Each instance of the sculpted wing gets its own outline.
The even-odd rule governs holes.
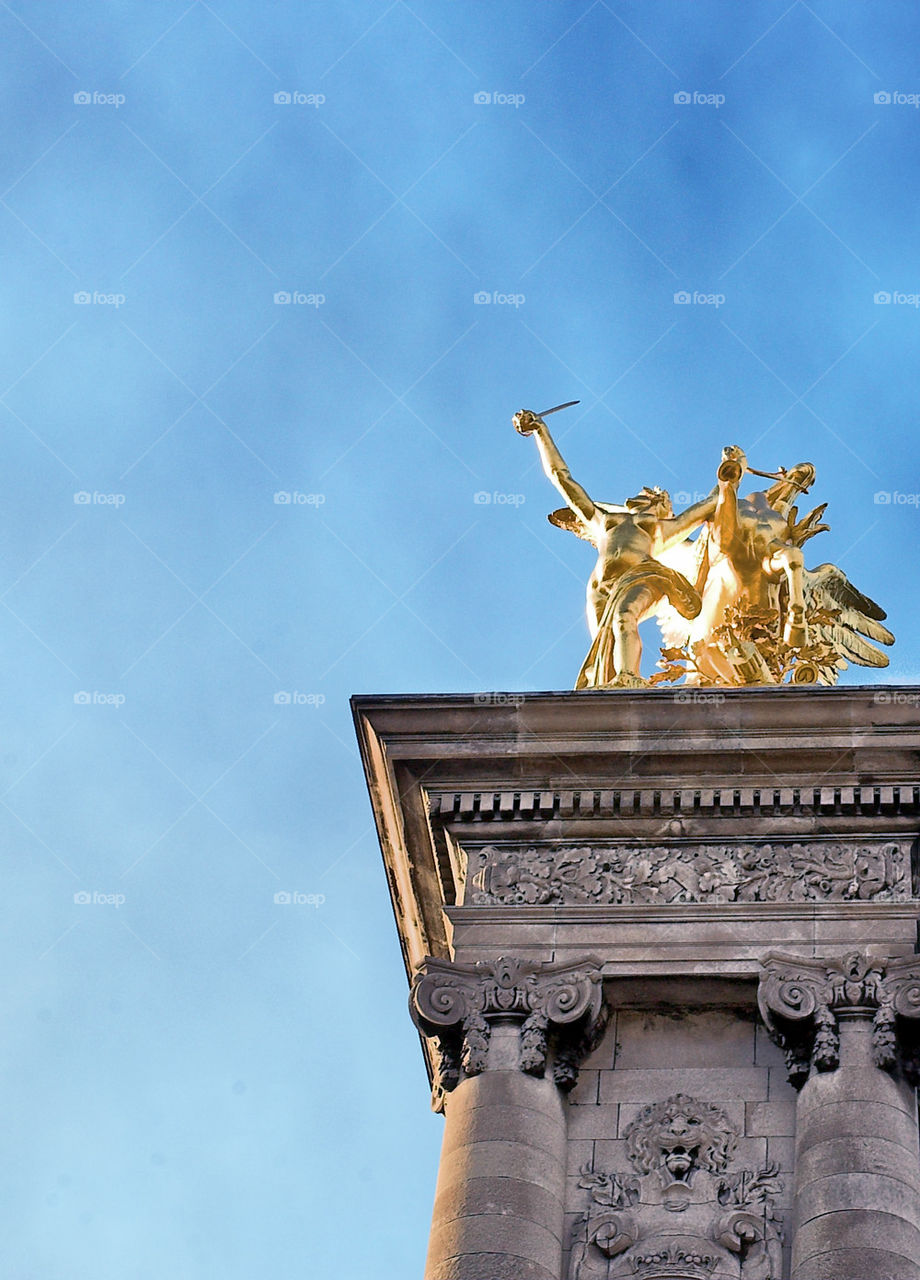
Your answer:
[[[894,635],[882,624],[887,615],[874,601],[855,588],[839,567],[826,563],[804,572],[804,586],[807,605],[831,616],[828,621],[808,622],[824,642],[831,645],[841,657],[858,665],[880,668],[888,666],[890,658],[869,641],[889,645],[894,642]]]

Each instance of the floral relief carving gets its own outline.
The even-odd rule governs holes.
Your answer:
[[[723,903],[841,901],[904,901],[911,898],[909,850],[903,840],[834,841],[644,845],[602,845],[556,848],[486,846],[470,854],[470,886],[466,901],[475,905],[506,904],[654,904],[692,902]]]

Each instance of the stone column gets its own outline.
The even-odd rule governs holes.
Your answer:
[[[759,995],[761,1012],[773,1038],[785,1050],[792,1083],[799,1089],[796,1113],[796,1189],[795,1234],[792,1245],[792,1280],[920,1280],[920,1147],[917,1122],[918,1020],[920,1016],[920,958],[910,957],[887,961],[855,952],[834,963],[775,954],[766,957]]]
[[[599,966],[595,960],[563,965],[535,964],[506,958],[468,965],[429,958],[419,969],[410,996],[411,1014],[423,1034],[435,1038],[440,1071],[435,1087],[435,1106],[444,1110],[446,1121],[425,1280],[560,1280],[566,1164],[566,1120],[563,1094],[576,1083],[578,1063],[601,1035],[605,1022]]]

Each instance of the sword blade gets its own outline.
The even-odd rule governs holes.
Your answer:
[[[576,401],[567,402],[546,410],[537,415],[542,418],[549,415],[572,406],[579,404],[580,400],[574,400]]]

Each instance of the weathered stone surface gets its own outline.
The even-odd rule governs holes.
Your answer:
[[[797,1104],[796,1214],[797,1227],[792,1250],[793,1274],[810,1275],[814,1258],[833,1251],[887,1250],[914,1260],[920,1277],[920,1182],[916,1097],[898,1072],[898,1055],[903,1049],[897,1011],[905,991],[912,993],[907,1015],[913,1017],[913,992],[918,982],[916,961],[892,961],[863,953],[851,955],[836,963],[769,959],[760,997],[790,1061],[791,1074],[802,1085]],[[840,1258],[841,1275],[854,1278],[852,1263]]]
[[[766,1101],[768,1094],[768,1078],[766,1070],[755,1068],[675,1068],[658,1069],[649,1064],[649,1069],[616,1070],[602,1074],[600,1084],[600,1103],[653,1101],[681,1091],[706,1099],[739,1099],[751,1101]]]
[[[916,1184],[906,1184],[896,1178],[865,1172],[839,1172],[808,1182],[800,1182],[796,1203],[798,1218],[803,1223],[826,1214],[851,1212],[856,1205],[862,1211],[878,1211],[894,1215],[920,1229],[920,1201]],[[920,1233],[914,1242],[920,1245]]]
[[[856,1099],[837,1101],[809,1110],[807,1114],[799,1117],[796,1137],[798,1150],[802,1152],[839,1139],[842,1134],[879,1135],[910,1153],[916,1152],[917,1146],[916,1130],[912,1120],[901,1108],[873,1101]]]
[[[798,1269],[794,1280],[917,1280],[917,1267],[916,1260],[882,1249],[845,1248],[831,1250],[805,1260]]]
[[[511,1254],[477,1253],[458,1256],[444,1259],[432,1269],[426,1269],[425,1280],[559,1280],[558,1272],[548,1270],[525,1257]]]
[[[750,1136],[790,1136],[795,1134],[795,1104],[792,1100],[780,1102],[752,1102],[747,1104],[746,1111],[745,1131]]]
[[[615,1063],[616,1069],[746,1067],[754,1066],[754,1018],[752,1009],[685,1009],[679,1007],[668,1011],[622,1010],[618,1013],[616,1030],[617,1050]]]
[[[552,1191],[519,1177],[497,1176],[490,1177],[478,1176],[465,1180],[451,1179],[445,1186],[439,1182],[434,1209],[434,1217],[443,1224],[457,1218],[497,1214],[528,1219],[541,1224],[553,1223],[558,1216],[559,1206],[556,1186]]]
[[[571,1108],[567,1118],[567,1129],[570,1139],[615,1139],[618,1135],[620,1108],[618,1104],[603,1104],[596,1106],[583,1106]]]
[[[918,906],[913,903],[852,903],[840,905],[792,903],[728,904],[717,907],[705,904],[673,904],[664,906],[546,907],[449,907],[444,910],[462,941],[464,957],[489,960],[505,949],[538,960],[551,958],[576,960],[586,954],[603,956],[605,978],[700,975],[733,979],[758,978],[764,953],[775,948],[805,954],[834,955],[870,936],[888,955],[913,955],[917,929]]]
[[[834,1175],[843,1169],[895,1177],[903,1167],[905,1147],[870,1133],[863,1135],[831,1138],[815,1145],[803,1144],[798,1161],[798,1175],[804,1183]]]
[[[435,1259],[456,1256],[465,1251],[470,1253],[493,1252],[525,1257],[542,1266],[558,1266],[561,1253],[562,1215],[560,1210],[558,1234],[544,1224],[517,1215],[484,1213],[476,1216],[452,1218],[445,1221],[435,1220],[430,1239],[430,1256]]]
[[[600,1072],[581,1069],[575,1087],[569,1092],[569,1102],[573,1105],[592,1105],[598,1102]]]
[[[438,1190],[466,1180],[481,1178],[504,1178],[511,1167],[520,1181],[535,1184],[556,1194],[560,1185],[564,1172],[556,1155],[542,1148],[527,1144],[497,1141],[477,1141],[469,1145],[460,1144],[452,1147],[438,1179]]]
[[[481,1074],[475,1090],[456,1089],[447,1100],[446,1105],[458,1114],[473,1108],[511,1106],[524,1106],[531,1110],[540,1112],[555,1122],[561,1121],[563,1105],[559,1092],[549,1080],[535,1078],[517,1070],[491,1070]]]
[[[893,1214],[868,1210],[853,1209],[846,1212],[830,1212],[798,1226],[795,1239],[794,1256],[797,1277],[805,1274],[812,1258],[817,1255],[853,1249],[868,1249],[886,1251],[911,1259],[914,1270],[908,1274],[910,1280],[918,1280],[920,1273],[920,1239],[916,1226]],[[858,1273],[840,1271],[859,1280],[868,1280]]]
[[[535,1146],[554,1153],[559,1150],[559,1133],[564,1131],[559,1121],[540,1111],[530,1108],[505,1105],[471,1107],[458,1121],[456,1125],[451,1124],[445,1131],[443,1154],[448,1156],[455,1146],[468,1145],[477,1141],[501,1141],[519,1145]],[[560,1158],[560,1164],[564,1164],[564,1158]]]

